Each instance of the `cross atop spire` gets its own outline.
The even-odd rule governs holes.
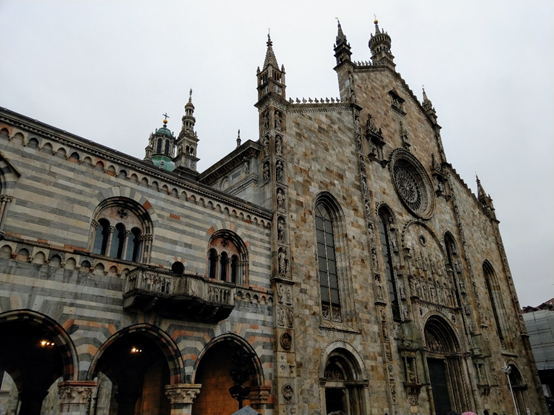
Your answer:
[[[267,49],[264,64],[263,69],[265,69],[270,65],[271,65],[276,69],[280,68],[279,67],[276,58],[275,54],[272,47],[273,44],[269,32],[268,34]]]

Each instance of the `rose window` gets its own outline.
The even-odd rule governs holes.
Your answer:
[[[397,149],[391,156],[391,161],[390,165],[394,183],[399,196],[402,201],[411,212],[418,216],[426,219],[430,217],[434,209],[434,196],[432,184],[425,170],[419,161],[410,153],[403,149]]]

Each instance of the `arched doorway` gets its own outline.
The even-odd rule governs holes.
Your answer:
[[[426,359],[435,415],[446,415],[451,412],[462,412],[468,409],[470,405],[467,401],[467,382],[458,340],[452,328],[442,317],[433,316],[428,319],[424,330]]]
[[[235,385],[231,372],[244,369],[247,379],[242,386],[253,390],[257,387],[263,385],[263,374],[260,362],[254,351],[249,344],[237,336],[223,336],[209,343],[200,359],[196,371],[194,383],[202,385],[199,396],[194,400],[192,408],[192,415],[217,415],[225,413],[233,413],[239,409],[239,403],[231,394],[229,389]],[[250,405],[250,401],[247,399],[243,401],[243,406]]]
[[[74,359],[75,355],[73,345],[68,335],[55,321],[44,315],[28,310],[21,310],[0,314],[0,369],[11,377],[17,388],[18,393],[16,406],[21,414],[40,414],[43,401],[52,385],[57,379],[70,380],[74,379]]]
[[[182,363],[179,351],[168,336],[155,327],[143,324],[129,327],[117,333],[104,344],[93,361],[89,377],[98,381],[98,389],[93,401],[93,405],[109,414],[126,415],[140,414],[159,415],[168,415],[171,411],[170,401],[165,394],[165,386],[179,382]]]
[[[367,385],[367,381],[363,379],[363,375],[360,365],[357,360],[351,352],[344,348],[340,347],[332,350],[327,356],[325,363],[323,374],[324,381],[321,384],[323,388],[325,403],[325,414],[349,414],[353,415],[366,413],[367,409],[364,404],[364,389]]]

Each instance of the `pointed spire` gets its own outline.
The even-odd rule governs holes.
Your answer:
[[[337,65],[350,60],[351,53],[350,49],[350,45],[348,44],[346,36],[345,36],[338,18],[337,17],[338,31],[334,48]]]
[[[425,109],[427,110],[432,109],[432,102],[428,99],[424,86],[422,86],[423,96],[423,100],[422,104]]]
[[[340,21],[337,17],[338,29],[338,33],[336,39],[336,46],[342,45],[343,44],[347,44],[347,39],[343,32],[340,22]]]
[[[236,140],[237,144],[237,146],[238,148],[241,144],[240,129],[238,129],[238,136]]]
[[[496,221],[495,210],[492,199],[485,191],[477,175],[476,174],[477,188],[478,193],[477,195],[478,199],[482,206],[486,215],[492,220]]]
[[[476,175],[477,188],[478,194],[478,200],[482,201],[484,200],[488,197],[484,189],[481,184],[479,177]]]
[[[269,33],[268,34],[267,49],[264,64],[263,69],[265,69],[270,65],[277,69],[279,68],[276,58],[275,54],[272,47],[273,44]]]
[[[195,107],[194,106],[192,103],[192,91],[193,93],[192,87],[189,91],[189,99],[186,105],[185,104],[185,109],[190,108],[192,108],[194,110]]]

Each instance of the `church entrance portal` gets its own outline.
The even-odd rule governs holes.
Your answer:
[[[470,405],[468,401],[467,385],[462,355],[459,351],[459,343],[453,330],[445,320],[437,316],[428,318],[424,331],[426,360],[432,392],[435,415],[446,415],[452,412],[463,412],[469,409]]]

